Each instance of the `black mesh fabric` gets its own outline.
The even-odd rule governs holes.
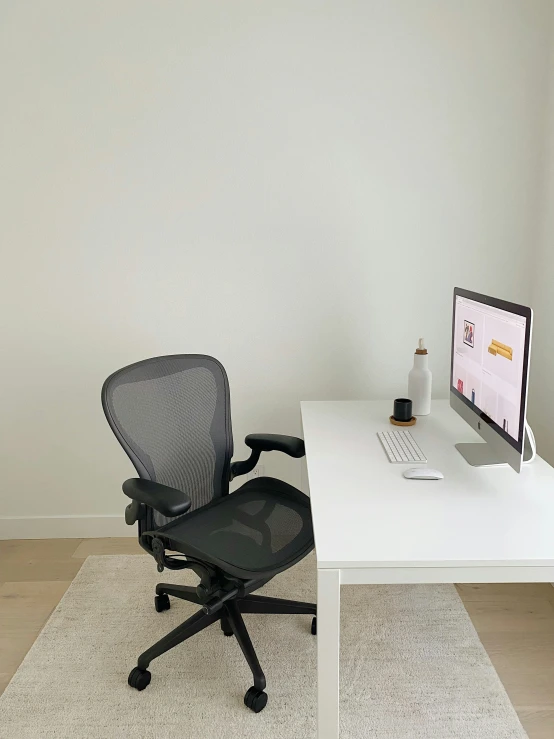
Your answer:
[[[162,537],[168,548],[218,564],[224,563],[227,571],[240,577],[245,572],[274,572],[282,570],[313,548],[313,535],[309,499],[305,495],[282,481],[271,478],[262,478],[248,482],[237,491],[213,503],[195,514],[184,516],[157,530],[156,535]]]
[[[146,360],[121,370],[110,377],[104,385],[103,400],[108,419],[141,476],[178,489],[189,495],[192,501],[191,511],[200,508],[228,490],[229,464],[232,453],[232,441],[229,411],[229,394],[227,380],[224,370],[216,360],[202,355],[177,355]],[[152,512],[154,526],[160,526],[172,520],[157,512]]]

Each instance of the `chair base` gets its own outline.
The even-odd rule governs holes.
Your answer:
[[[267,702],[267,696],[264,691],[266,686],[266,680],[241,614],[304,614],[316,617],[317,609],[315,604],[249,594],[226,602],[219,611],[210,615],[205,614],[203,610],[197,612],[148,649],[138,658],[137,665],[130,674],[128,683],[140,691],[149,685],[151,675],[147,668],[153,660],[218,621],[225,636],[235,636],[252,672],[254,684],[245,694],[245,705],[256,713],[262,711]],[[194,603],[200,604],[195,588],[184,586],[161,583],[156,586],[156,611],[162,611],[170,608],[168,595]],[[311,632],[315,633],[315,617],[312,622]]]

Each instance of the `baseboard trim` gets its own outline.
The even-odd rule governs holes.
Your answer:
[[[92,538],[137,536],[136,527],[126,525],[123,515],[112,515],[92,516],[80,515],[71,516],[7,517],[0,517],[0,540],[15,539],[62,538]]]

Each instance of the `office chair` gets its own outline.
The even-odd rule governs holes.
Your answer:
[[[243,614],[312,614],[311,633],[316,634],[316,605],[252,594],[275,576],[304,558],[314,547],[309,498],[287,483],[270,477],[254,478],[229,495],[229,481],[254,469],[262,451],[280,451],[297,458],[305,456],[303,440],[283,435],[253,434],[244,439],[252,454],[246,461],[231,462],[233,451],[228,380],[223,366],[212,357],[201,355],[174,355],[147,359],[119,370],[106,379],[102,391],[102,405],[110,427],[140,475],[123,483],[123,492],[131,499],[124,516],[128,525],[138,522],[140,545],[156,559],[158,571],[190,568],[201,578],[197,587],[161,583],[156,586],[155,608],[159,613],[170,608],[170,596],[200,605],[200,610],[139,656],[127,680],[130,686],[143,691],[151,681],[150,662],[217,621],[225,636],[235,636],[253,675],[254,685],[246,692],[244,703],[257,714],[267,704],[266,681],[243,619]]]

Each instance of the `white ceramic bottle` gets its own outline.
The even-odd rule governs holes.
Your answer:
[[[428,366],[428,352],[424,345],[424,338],[419,338],[419,346],[414,355],[414,364],[408,378],[408,396],[412,401],[412,411],[414,416],[429,415],[431,407],[432,374]]]

